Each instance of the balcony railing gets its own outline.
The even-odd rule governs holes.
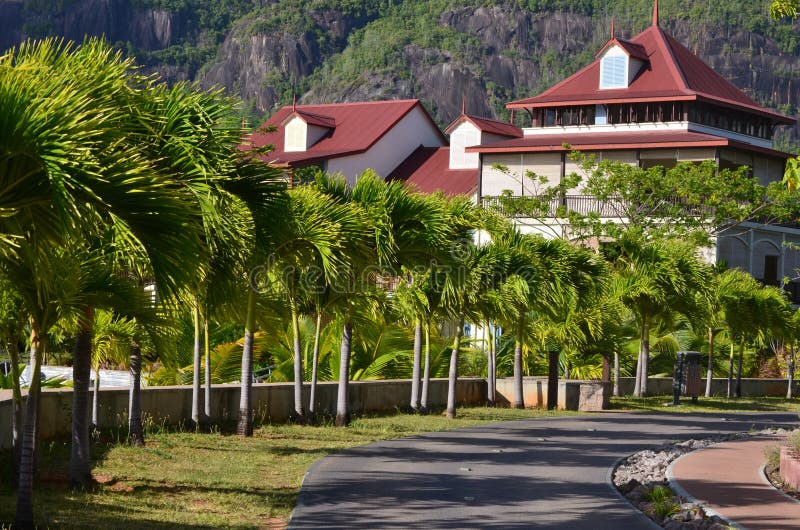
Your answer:
[[[508,217],[523,217],[540,216],[553,217],[558,214],[563,215],[569,212],[575,212],[582,215],[596,213],[603,217],[617,217],[625,212],[624,204],[619,199],[611,199],[604,201],[588,195],[569,195],[555,198],[548,198],[540,196],[490,196],[482,198],[482,203],[485,208],[494,210]]]
[[[675,210],[677,206],[684,210],[683,214],[698,216],[702,213],[700,208],[693,206],[688,206],[683,199],[678,198],[668,201],[662,201],[638,205],[627,204],[620,198],[611,198],[602,200],[590,195],[568,195],[554,198],[543,196],[487,196],[482,198],[482,203],[485,208],[491,209],[511,218],[538,217],[566,217],[571,211],[580,215],[596,214],[602,217],[626,217],[631,214],[658,216],[667,216]]]

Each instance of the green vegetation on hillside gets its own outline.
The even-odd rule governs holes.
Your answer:
[[[311,62],[313,74],[297,79],[279,67],[264,74],[262,85],[273,87],[282,105],[290,102],[293,94],[315,93],[327,100],[344,97],[355,87],[376,85],[376,94],[388,89],[386,80],[399,80],[416,95],[420,92],[406,48],[410,45],[422,50],[423,60],[433,64],[452,63],[481,79],[497,117],[507,117],[504,105],[510,100],[536,94],[588,63],[605,37],[612,16],[620,34],[632,35],[651,24],[653,0],[431,0],[424,2],[401,0],[130,0],[135,8],[164,10],[179,16],[169,48],[144,50],[128,42],[116,42],[117,46],[149,68],[167,72],[179,72],[197,80],[211,63],[217,62],[220,45],[232,31],[242,35],[286,34],[313,44]],[[706,28],[727,30],[729,35],[742,29],[773,40],[782,53],[796,55],[800,49],[800,36],[796,22],[789,19],[773,20],[769,13],[770,1],[749,2],[738,0],[715,4],[678,0],[663,0],[660,4],[661,24],[669,29],[677,23],[690,26],[688,47],[705,44]],[[564,34],[561,38],[589,44],[565,50],[563,42],[547,42],[542,35],[529,31],[524,42],[500,46],[472,33],[443,25],[440,13],[482,7],[510,13],[530,12],[535,20],[558,12],[588,20],[591,34]],[[483,60],[490,54],[531,61],[534,80],[526,85],[504,86],[484,71]],[[26,0],[26,32],[35,37],[54,33],[52,19],[71,7],[73,0],[53,2]],[[767,106],[779,107],[775,94],[752,94]],[[434,101],[427,101],[439,121],[443,121]],[[795,77],[792,71],[769,73],[779,77]],[[784,104],[779,110],[791,112],[796,109]],[[752,54],[762,53],[753,43]]]

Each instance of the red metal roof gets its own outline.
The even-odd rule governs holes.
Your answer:
[[[522,137],[523,133],[521,129],[513,124],[496,120],[462,114],[462,115],[449,125],[445,131],[447,135],[456,127],[465,121],[468,121],[481,131],[501,136],[505,136],[515,138]]]
[[[624,41],[631,47],[624,46],[628,53],[635,49],[644,49],[646,63],[626,89],[599,89],[600,60],[595,61],[578,72],[535,97],[515,101],[507,104],[507,108],[527,108],[585,104],[692,100],[701,99],[767,116],[778,122],[793,124],[795,120],[760,106],[655,24],[628,41]],[[613,38],[603,49],[611,44],[624,42]]]
[[[443,145],[446,140],[418,99],[404,100],[308,105],[287,106],[280,109],[262,125],[260,129],[245,138],[243,149],[273,145],[274,149],[260,158],[277,165],[299,166],[338,157],[361,153],[370,148],[415,107],[419,107],[433,128],[440,135]],[[284,130],[282,125],[293,112],[303,117],[313,116],[333,123],[333,127],[325,125],[331,129],[323,138],[303,152],[284,152]],[[271,132],[264,132],[269,127],[276,128]]]
[[[466,152],[493,153],[526,152],[556,152],[572,150],[586,151],[673,148],[706,147],[734,147],[741,150],[745,150],[788,159],[790,155],[776,150],[759,147],[722,137],[701,133],[682,131],[664,131],[662,132],[621,132],[533,135],[522,138],[502,141],[467,148]]]
[[[428,193],[442,192],[447,196],[464,195],[471,195],[476,191],[478,184],[478,169],[464,169],[454,170],[449,168],[449,147],[428,147],[420,146],[389,175],[388,179],[405,181],[407,185],[414,187],[417,191]]]
[[[615,44],[621,48],[630,56],[644,61],[648,61],[648,55],[646,50],[643,45],[622,39],[613,38],[606,43],[606,44],[596,55],[598,58],[606,49]]]
[[[281,123],[281,125],[285,125],[290,120],[297,115],[308,124],[322,127],[331,128],[335,128],[335,118],[331,117],[304,111],[305,110],[295,110],[286,117]]]

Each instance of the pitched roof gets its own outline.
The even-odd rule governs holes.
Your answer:
[[[447,142],[432,119],[418,99],[309,105],[286,106],[280,109],[264,123],[261,128],[245,138],[243,149],[273,145],[274,149],[260,158],[276,165],[301,165],[318,162],[327,159],[362,153],[369,149],[395,125],[418,106],[433,128],[441,137],[443,143]],[[306,119],[314,119],[317,123],[331,123],[332,125],[321,125],[331,129],[321,139],[305,151],[299,152],[284,152],[284,132],[282,125],[294,113]],[[274,128],[273,132],[264,132],[269,128]]]
[[[608,44],[625,42],[625,51],[644,49],[646,63],[626,89],[599,89],[600,59],[596,60],[586,67],[537,96],[512,102],[506,108],[525,108],[604,103],[621,103],[655,101],[679,101],[702,100],[767,116],[778,122],[794,124],[796,120],[761,107],[735,86],[716,72],[675,39],[654,24],[628,41],[611,39]]]
[[[445,133],[448,134],[460,124],[466,121],[471,123],[482,132],[501,136],[512,137],[522,137],[523,133],[521,129],[513,124],[496,120],[474,116],[463,114],[454,121],[446,128]]]
[[[701,133],[682,131],[617,132],[534,135],[466,148],[467,152],[491,153],[532,152],[557,152],[573,150],[587,151],[674,148],[707,147],[734,147],[738,149],[784,158],[792,156],[785,153],[771,149],[756,146],[722,137]]]
[[[603,48],[594,56],[598,57],[612,45],[617,45],[627,53],[631,57],[644,61],[648,61],[648,55],[646,50],[643,45],[614,37],[605,44]]]
[[[420,146],[388,176],[388,180],[400,180],[413,187],[418,191],[427,193],[443,192],[446,196],[465,195],[472,195],[478,187],[478,169],[449,169],[449,147],[430,147]]]
[[[300,117],[302,119],[308,124],[328,128],[334,128],[336,125],[335,118],[301,110],[295,110],[285,118],[281,123],[281,125],[285,125],[289,120],[296,116]]]

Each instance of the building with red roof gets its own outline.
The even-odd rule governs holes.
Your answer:
[[[402,100],[310,105],[294,105],[281,108],[245,141],[246,146],[259,148],[272,147],[262,158],[274,165],[285,168],[290,172],[300,167],[317,166],[326,172],[343,174],[351,184],[365,169],[371,169],[383,177],[387,176],[419,147],[442,147],[447,145],[446,139],[419,100]]]
[[[250,137],[250,146],[274,146],[264,159],[290,171],[313,164],[330,173],[343,173],[351,183],[368,167],[384,178],[401,180],[422,192],[475,196],[477,201],[492,205],[502,195],[521,196],[538,194],[541,183],[525,177],[532,172],[552,184],[581,169],[567,154],[574,149],[594,156],[596,160],[614,160],[646,168],[656,166],[671,167],[682,161],[714,160],[720,168],[749,167],[762,184],[781,179],[789,155],[773,148],[772,140],[776,126],[793,124],[796,120],[760,106],[659,27],[656,0],[652,25],[631,39],[618,38],[613,31],[591,64],[537,96],[507,103],[513,115],[510,123],[469,115],[465,111],[441,133],[419,100],[287,106],[281,109]],[[800,268],[800,252],[786,242],[800,243],[800,230],[764,225],[740,225],[736,233],[725,233],[717,239],[716,258],[772,283]],[[592,197],[566,197],[585,210],[607,215]],[[526,230],[539,230],[531,219],[517,219]],[[515,111],[524,117],[514,121]],[[525,120],[526,128],[514,125]]]
[[[646,168],[655,166],[672,167],[682,161],[714,160],[720,168],[750,167],[753,174],[763,185],[782,178],[788,154],[774,149],[772,139],[776,127],[795,123],[794,119],[764,108],[712,69],[659,26],[657,0],[655,1],[652,25],[627,41],[612,34],[592,63],[539,95],[509,103],[506,107],[528,116],[529,126],[522,128],[522,135],[488,143],[471,143],[464,152],[480,157],[478,199],[485,204],[499,203],[497,197],[534,195],[541,192],[541,183],[525,177],[532,172],[553,184],[574,173],[581,173],[577,163],[567,156],[569,151],[577,150],[594,156],[596,160],[614,160]],[[717,237],[716,259],[748,271],[755,277],[776,285],[781,278],[797,276],[794,271],[800,268],[800,252],[786,242],[800,243],[800,230],[768,225],[744,224]],[[613,217],[613,212],[604,212],[602,205],[590,197],[577,195],[563,198],[567,204],[579,205],[582,211]],[[519,218],[518,222],[527,230],[553,234],[553,229],[569,229],[561,225],[544,226],[543,221]]]

